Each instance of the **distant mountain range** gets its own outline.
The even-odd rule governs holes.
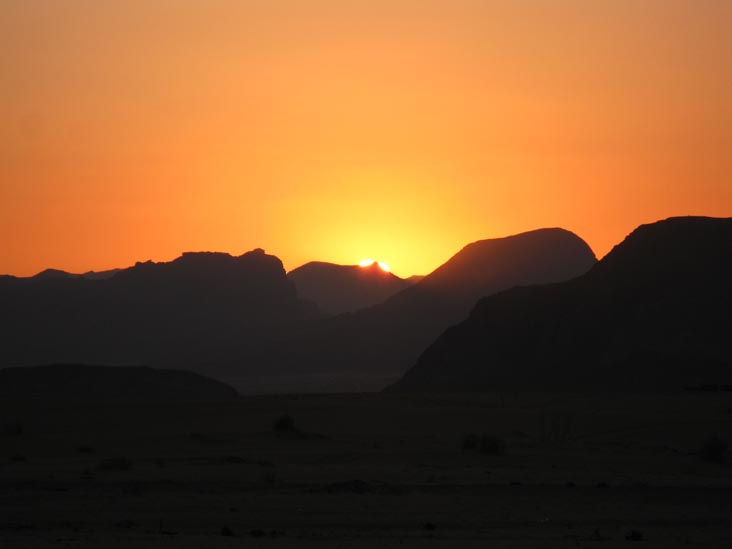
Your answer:
[[[446,391],[616,388],[646,390],[678,389],[687,386],[732,385],[732,219],[674,218],[639,227],[599,263],[584,240],[563,229],[544,229],[470,244],[422,280],[404,280],[374,269],[313,262],[286,274],[279,259],[258,249],[238,257],[220,253],[186,253],[172,262],[145,262],[126,269],[80,275],[48,270],[30,278],[0,277],[0,366],[28,366],[49,363],[135,365],[190,369],[231,383],[243,392],[375,390],[401,377],[391,391]],[[84,369],[65,372],[72,377],[87,376]]]
[[[107,274],[78,275],[49,270],[31,278],[0,277],[0,366],[23,366],[54,363],[141,365],[188,369],[229,382],[243,392],[320,391],[375,390],[399,379],[392,391],[434,391],[629,388],[660,390],[732,384],[732,284],[732,219],[674,218],[638,228],[599,263],[585,241],[563,229],[544,229],[470,244],[433,272],[414,283],[364,268],[311,263],[286,275],[280,260],[257,249],[238,257],[219,253],[187,253],[172,262],[148,262]],[[359,299],[366,307],[334,316],[337,309],[358,307]]]
[[[690,217],[670,219],[639,227],[585,275],[563,283],[517,287],[480,300],[467,320],[449,329],[430,346],[391,391],[468,391],[604,389],[649,390],[680,389],[686,386],[731,384],[732,376],[732,219]]]
[[[408,287],[417,282],[413,278],[403,279],[381,269],[376,262],[364,268],[358,265],[340,265],[323,262],[310,262],[289,272],[287,277],[295,283],[299,297],[313,302],[325,313],[332,315],[355,311],[381,303],[399,291]]]

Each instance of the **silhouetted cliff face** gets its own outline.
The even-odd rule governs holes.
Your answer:
[[[128,294],[125,299],[135,299],[142,307],[149,304],[164,305],[169,312],[171,308],[177,309],[179,313],[199,318],[206,314],[219,314],[258,321],[264,316],[268,318],[296,311],[300,307],[294,286],[287,278],[280,260],[259,249],[237,257],[222,253],[186,253],[170,263],[139,262],[132,268],[122,271],[109,280],[109,286]]]
[[[329,319],[302,335],[301,340],[288,346],[292,352],[301,354],[294,362],[324,371],[355,370],[365,372],[377,372],[386,376],[401,375],[417,358],[424,349],[449,326],[465,318],[478,299],[517,285],[547,283],[576,277],[590,269],[596,260],[592,251],[582,239],[563,229],[543,229],[509,237],[480,241],[467,246],[443,265],[416,284],[394,295],[381,305]]]
[[[0,327],[4,335],[4,343],[0,349],[0,365],[22,365],[52,362],[182,364],[189,365],[247,358],[292,326],[315,315],[315,311],[298,301],[293,283],[287,278],[280,260],[258,249],[238,257],[216,253],[188,253],[169,263],[140,263],[105,279],[50,276],[16,279],[8,277],[0,281]]]
[[[0,369],[0,399],[6,401],[79,402],[119,403],[138,402],[193,402],[230,400],[238,398],[238,393],[231,387],[221,382],[190,372],[174,370],[159,370],[146,367],[67,365],[49,365]]]
[[[392,389],[407,391],[464,391],[468,390],[621,388],[625,390],[680,388],[688,385],[732,383],[732,255],[732,219],[674,218],[639,227],[583,277],[559,284],[516,288],[481,300],[466,321],[446,331],[419,359],[416,364]]]
[[[324,312],[331,315],[352,312],[381,303],[399,291],[410,286],[414,283],[400,278],[391,273],[381,270],[376,263],[368,267],[361,267],[357,265],[339,265],[322,262],[310,262],[291,271],[287,276],[295,283],[299,297],[313,302]]]

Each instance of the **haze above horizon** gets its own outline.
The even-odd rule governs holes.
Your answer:
[[[129,266],[139,260],[168,261],[187,249],[241,253],[259,247],[281,258],[288,270],[314,259],[352,265],[368,256],[385,262],[400,276],[429,273],[470,241],[559,226],[579,234],[601,258],[637,225],[676,215],[732,216],[732,32],[732,3],[721,0],[478,1],[474,0],[280,1],[187,0],[34,2],[7,0],[0,5],[0,29],[6,45],[0,52],[0,235],[0,273],[29,276],[49,267],[79,272]]]

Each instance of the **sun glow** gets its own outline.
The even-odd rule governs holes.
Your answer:
[[[385,272],[391,272],[391,268],[385,262],[379,261],[378,262],[372,259],[364,259],[359,262],[359,266],[364,267],[369,267],[375,264],[377,264],[380,269]]]
[[[468,243],[556,225],[574,230],[602,257],[640,223],[693,212],[721,218],[731,215],[732,109],[728,100],[732,66],[731,1],[659,0],[640,2],[531,2],[476,2],[355,1],[197,2],[137,2],[39,2],[0,0],[0,30],[5,46],[0,52],[0,235],[0,274],[31,276],[51,266],[71,272],[112,269],[144,260],[171,260],[182,250],[216,250],[237,255],[261,246],[291,269],[312,261],[358,265],[358,257],[389,258],[397,275],[428,274]]]

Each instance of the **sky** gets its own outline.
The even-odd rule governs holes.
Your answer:
[[[185,251],[220,251],[238,254],[259,247],[281,258],[288,270],[313,259],[353,265],[366,257],[386,262],[400,276],[429,273],[469,242],[545,227],[562,227],[579,234],[601,258],[639,224],[677,215],[732,216],[732,2],[725,0],[367,0],[2,0],[0,10],[0,273],[28,276],[49,267],[78,272],[127,266],[142,260],[168,261]]]

